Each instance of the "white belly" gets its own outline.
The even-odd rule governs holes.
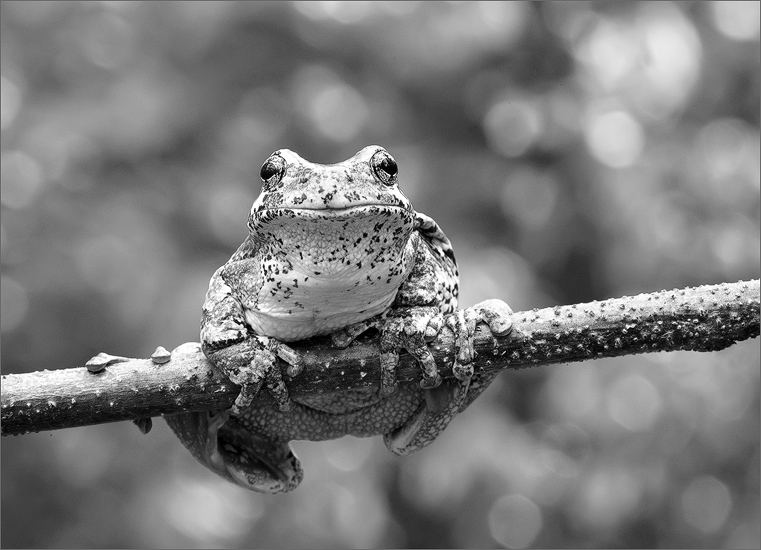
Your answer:
[[[256,333],[274,337],[282,341],[294,341],[301,340],[314,336],[328,334],[354,323],[365,320],[386,310],[393,302],[396,296],[396,292],[369,302],[364,299],[356,300],[357,296],[353,296],[349,293],[339,293],[331,297],[327,294],[311,302],[306,308],[280,307],[273,304],[267,311],[249,309],[245,310],[247,322]]]

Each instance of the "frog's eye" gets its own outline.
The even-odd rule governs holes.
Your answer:
[[[273,153],[264,163],[261,168],[260,176],[265,186],[270,186],[276,184],[281,180],[285,173],[286,167],[285,159],[277,153]]]
[[[376,152],[372,157],[370,161],[370,164],[375,175],[384,185],[391,186],[397,183],[398,167],[396,161],[386,151],[381,149]]]

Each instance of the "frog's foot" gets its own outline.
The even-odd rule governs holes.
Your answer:
[[[287,443],[270,440],[246,429],[225,411],[214,415],[209,412],[187,413],[165,416],[165,420],[195,458],[200,462],[222,477],[245,488],[262,493],[278,493],[292,491],[301,481],[304,475],[299,460],[290,449]]]
[[[472,363],[476,355],[474,348],[474,337],[477,323],[482,322],[486,323],[494,334],[498,336],[508,335],[512,328],[512,322],[511,318],[512,310],[504,301],[496,299],[490,299],[463,310],[458,310],[446,317],[445,323],[452,330],[455,337],[455,359],[452,369],[456,378],[461,381],[468,381],[473,375],[473,367]]]
[[[396,372],[399,360],[399,354],[403,348],[413,356],[421,367],[423,377],[420,384],[422,388],[433,388],[442,383],[435,362],[427,344],[437,336],[444,321],[436,307],[404,307],[387,312],[367,320],[351,325],[331,334],[332,344],[339,348],[345,348],[358,336],[370,328],[376,328],[380,331],[381,395],[386,396],[391,395],[397,388]]]
[[[279,410],[286,412],[291,408],[292,404],[277,361],[278,357],[288,363],[287,374],[292,377],[300,373],[303,367],[302,359],[292,348],[273,338],[262,336],[253,336],[240,343],[214,351],[206,352],[207,357],[229,377],[232,382],[242,387],[231,409],[232,414],[237,416],[250,406],[264,384],[276,400]]]
[[[406,455],[431,443],[446,427],[457,414],[461,412],[479,395],[484,391],[497,375],[498,371],[474,373],[472,363],[476,355],[473,346],[473,340],[477,323],[485,322],[496,335],[503,336],[509,333],[512,327],[510,316],[512,311],[507,304],[499,300],[487,300],[465,310],[459,310],[445,318],[445,323],[453,330],[455,338],[455,359],[452,371],[457,379],[445,381],[441,386],[426,389],[424,402],[407,422],[395,431],[384,435],[384,442],[393,453],[400,455]]]
[[[391,395],[396,389],[398,385],[396,374],[401,349],[404,349],[415,358],[422,371],[421,388],[425,389],[434,388],[440,385],[442,380],[428,345],[438,334],[443,323],[443,318],[436,307],[412,307],[402,308],[392,311],[381,330],[380,347],[381,382],[380,391],[381,395],[386,396]]]
[[[380,329],[385,321],[386,313],[372,317],[372,318],[355,323],[334,332],[330,334],[332,345],[339,349],[346,349],[359,335],[372,328]]]

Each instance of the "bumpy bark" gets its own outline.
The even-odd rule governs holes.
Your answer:
[[[759,335],[759,280],[673,290],[603,301],[515,313],[513,332],[502,338],[494,337],[486,327],[479,327],[476,336],[476,369],[508,369],[660,351],[688,350],[704,352],[721,350],[735,343]],[[130,359],[109,365],[96,374],[83,367],[2,376],[2,435],[15,435],[32,432],[143,418],[185,411],[228,408],[240,389],[217,372],[204,356],[198,343],[187,343],[174,350],[168,363],[158,364],[150,359]],[[314,339],[293,345],[304,357],[304,370],[287,382],[292,395],[337,392],[378,385],[380,381],[377,338],[363,337],[345,350],[337,350],[325,339]],[[431,346],[443,377],[450,376],[454,347],[451,331],[445,328]],[[416,383],[421,376],[410,356],[402,355],[397,376],[402,383]],[[257,399],[272,400],[263,391]]]

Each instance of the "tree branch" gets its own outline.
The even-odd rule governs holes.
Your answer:
[[[494,337],[486,327],[479,326],[476,335],[476,369],[515,369],[533,366],[660,351],[716,351],[759,334],[759,280],[668,291],[516,313],[513,331],[504,338]],[[2,436],[150,417],[179,412],[229,408],[240,389],[215,370],[204,356],[196,342],[176,347],[169,362],[158,365],[150,359],[130,359],[109,366],[97,374],[83,367],[2,376]],[[327,338],[314,339],[292,345],[304,358],[304,370],[287,383],[292,396],[343,391],[380,386],[377,337],[362,337],[345,351],[332,348]],[[430,347],[443,377],[452,377],[453,335],[446,327]],[[409,355],[402,354],[397,376],[402,383],[419,382],[420,372]],[[272,401],[266,391],[256,398],[263,402]]]

